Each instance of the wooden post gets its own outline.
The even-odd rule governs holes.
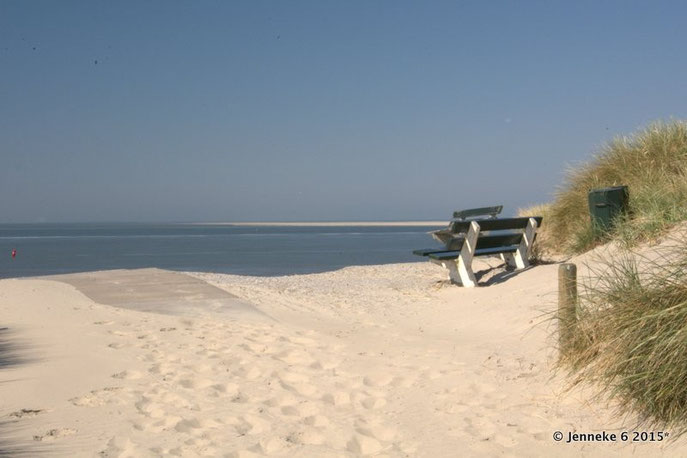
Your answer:
[[[559,265],[558,276],[559,295],[558,314],[559,346],[560,355],[563,356],[569,349],[575,337],[575,330],[577,318],[576,311],[578,298],[577,291],[577,272],[576,265],[571,263],[567,263]]]

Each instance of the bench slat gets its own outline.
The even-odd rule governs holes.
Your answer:
[[[475,220],[480,226],[480,231],[487,231],[525,229],[529,221],[529,217],[518,217],[516,218],[493,219]],[[452,221],[449,227],[453,233],[467,232],[472,221]],[[537,216],[539,217],[532,217],[536,220],[538,228],[541,224],[543,217]]]
[[[413,250],[413,254],[415,255],[422,256],[427,256],[432,253],[443,252],[441,251],[446,251],[446,248],[442,247],[437,247],[433,248],[429,248],[423,249]]]
[[[517,252],[518,246],[511,246],[507,247],[499,247],[476,250],[474,256],[480,256],[493,255],[503,253],[512,253]],[[453,260],[458,258],[460,254],[460,251],[444,251],[442,252],[435,252],[428,254],[428,258],[439,260]]]
[[[460,211],[454,211],[453,218],[458,219],[465,219],[465,218],[483,215],[490,215],[494,217],[502,211],[503,207],[501,204],[497,206],[487,207],[483,207],[472,209],[468,209]]]
[[[520,244],[523,234],[521,233],[512,233],[514,234],[490,235],[477,238],[476,250],[480,250],[487,249],[503,247]]]

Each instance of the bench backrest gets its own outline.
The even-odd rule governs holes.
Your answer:
[[[454,211],[453,216],[454,219],[464,220],[467,218],[479,216],[488,215],[492,218],[496,218],[496,215],[500,214],[504,206],[500,205],[499,206],[483,207],[458,211]]]
[[[517,217],[515,218],[491,219],[485,219],[469,221],[454,221],[450,223],[450,230],[454,233],[463,233],[468,231],[472,222],[477,222],[480,227],[480,232],[485,231],[513,230],[524,229],[526,228],[530,217]],[[537,227],[540,227],[543,217],[538,216],[533,218],[537,221]]]

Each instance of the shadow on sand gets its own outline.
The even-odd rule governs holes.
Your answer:
[[[489,286],[502,283],[518,275],[528,271],[540,265],[556,264],[556,262],[548,261],[538,261],[535,263],[531,263],[529,267],[517,270],[514,268],[501,265],[484,269],[475,273],[475,277],[481,286]]]
[[[0,419],[0,457],[27,457],[43,455],[48,451],[47,447],[36,442],[31,439],[19,415],[15,412],[3,415]],[[10,383],[19,381],[7,377],[6,370],[32,362],[36,362],[36,358],[31,356],[33,347],[20,338],[10,329],[6,327],[0,327],[0,384],[4,385]]]
[[[20,339],[16,337],[12,331],[6,327],[0,327],[0,370],[1,370],[27,363],[33,359],[29,357],[29,354],[31,347]]]

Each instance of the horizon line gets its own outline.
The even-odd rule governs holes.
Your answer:
[[[0,225],[17,225],[82,224],[88,225],[97,224],[168,224],[191,225],[226,226],[444,226],[448,224],[448,220],[443,221],[435,220],[395,220],[373,221],[352,221],[347,221],[194,221],[95,221],[63,221],[59,222],[55,221],[25,222],[1,222]]]

